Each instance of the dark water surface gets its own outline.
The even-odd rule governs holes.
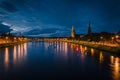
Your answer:
[[[75,80],[120,80],[120,57],[118,56],[116,56],[106,52],[96,50],[92,48],[88,48],[80,45],[67,43],[63,42],[29,42],[20,45],[3,48],[0,49],[0,80],[47,80],[45,79],[51,80],[55,79],[56,80],[60,79],[61,80],[66,80],[70,79]]]

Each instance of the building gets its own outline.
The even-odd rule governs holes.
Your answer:
[[[72,25],[71,36],[73,38],[75,38],[75,32],[74,25]]]
[[[91,36],[92,34],[91,27],[91,23],[89,21],[88,28],[88,35]]]

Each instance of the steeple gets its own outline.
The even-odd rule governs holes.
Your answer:
[[[74,38],[75,38],[75,32],[74,25],[72,25],[71,37]]]
[[[88,35],[91,36],[92,35],[91,28],[91,24],[89,20],[88,27]]]

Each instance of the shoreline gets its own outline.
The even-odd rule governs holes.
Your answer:
[[[10,43],[6,43],[0,44],[0,48],[8,47],[20,44],[27,42],[28,41],[24,41],[22,42],[18,42]]]
[[[93,44],[89,42],[89,44],[76,41],[66,40],[39,40],[42,41],[49,41],[47,42],[52,41],[58,41],[70,43],[77,44],[91,48],[98,49],[96,50],[101,50],[106,52],[110,52],[111,53],[120,55],[120,47],[115,47],[107,46],[103,45]]]
[[[77,44],[91,48],[97,49],[98,50],[102,50],[103,51],[112,53],[120,55],[120,48],[116,47],[112,47],[101,45],[89,44],[82,43],[78,42],[67,42],[70,43]]]

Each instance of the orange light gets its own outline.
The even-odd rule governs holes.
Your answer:
[[[7,39],[8,39],[8,37],[4,37]]]
[[[101,39],[103,39],[102,35],[100,38]]]
[[[119,35],[116,35],[115,38],[118,39],[119,37]]]
[[[14,40],[16,40],[16,37],[14,37]]]
[[[114,38],[115,37],[110,38],[113,40]]]

